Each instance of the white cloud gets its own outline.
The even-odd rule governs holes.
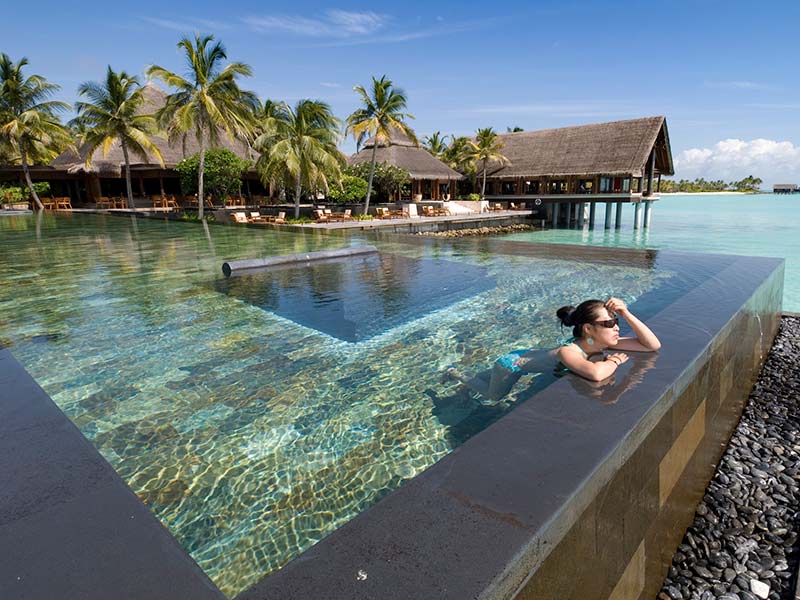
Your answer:
[[[203,19],[187,20],[176,20],[154,17],[142,17],[143,21],[161,28],[180,32],[197,31],[216,31],[222,29],[230,29],[230,25],[217,21]]]
[[[745,80],[735,80],[731,81],[706,81],[705,83],[706,87],[719,89],[740,90],[772,90],[776,89],[774,85],[764,84],[764,83]]]
[[[319,86],[327,88],[338,88],[342,87],[341,84],[333,82],[320,82]]]
[[[680,152],[675,158],[676,179],[694,179],[698,177],[709,179],[738,180],[748,175],[762,178],[766,184],[781,182],[800,182],[800,147],[788,141],[777,141],[759,138],[748,141],[737,139],[727,139],[719,141],[712,148],[693,148]]]
[[[370,11],[364,12],[357,12],[338,10],[328,10],[323,18],[310,18],[293,15],[285,15],[249,16],[242,20],[254,30],[261,32],[284,32],[302,36],[315,37],[328,37],[345,38],[355,35],[367,35],[375,33],[384,27],[388,21],[388,17]]]

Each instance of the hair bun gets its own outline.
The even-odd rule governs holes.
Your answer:
[[[574,324],[571,317],[575,310],[575,306],[563,306],[557,310],[556,316],[561,322],[565,326],[573,326]]]

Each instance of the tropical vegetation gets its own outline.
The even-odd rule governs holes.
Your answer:
[[[274,116],[267,117],[259,124],[263,133],[256,138],[253,145],[261,155],[257,162],[257,167],[265,184],[281,184],[294,191],[294,217],[298,219],[303,188],[309,192],[321,191],[328,192],[332,185],[341,186],[342,172],[345,160],[338,148],[340,121],[334,117],[330,107],[324,102],[306,99],[300,101],[293,107],[283,104],[274,110]]]
[[[408,171],[397,166],[386,163],[377,163],[373,165],[367,162],[356,165],[348,166],[345,170],[346,174],[364,179],[367,179],[372,173],[373,177],[373,189],[377,190],[377,194],[389,197],[395,193],[399,193],[403,186],[408,185],[411,181],[411,177]],[[364,211],[366,215],[366,208]]]
[[[436,158],[441,160],[447,149],[447,145],[446,141],[448,136],[446,135],[442,136],[441,132],[437,131],[429,136],[426,136],[423,140],[423,144],[426,150]]]
[[[50,83],[40,75],[25,76],[22,69],[29,63],[24,57],[15,63],[3,52],[0,56],[0,144],[6,157],[17,159],[22,168],[27,185],[35,204],[40,210],[44,208],[32,181],[29,168],[32,163],[46,163],[53,159],[71,143],[71,137],[68,129],[60,121],[58,113],[69,109],[69,104],[49,99],[61,88],[57,85]]]
[[[118,73],[108,66],[104,83],[86,82],[80,85],[78,89],[79,96],[85,97],[88,101],[78,101],[75,105],[77,116],[71,123],[81,134],[87,167],[91,166],[92,158],[96,148],[101,147],[104,158],[113,142],[119,142],[123,153],[128,208],[134,208],[130,169],[130,152],[147,162],[148,154],[153,156],[163,168],[163,158],[160,151],[151,138],[159,133],[155,118],[150,114],[142,114],[142,109],[145,99],[139,80],[123,71]]]
[[[212,148],[205,151],[204,170],[204,187],[210,193],[219,198],[225,198],[229,196],[240,196],[242,185],[242,175],[252,166],[252,162],[241,158],[233,152],[225,148]],[[179,174],[182,193],[186,195],[192,195],[198,192],[198,176],[200,165],[200,157],[198,152],[193,155],[179,162],[174,168]]]
[[[341,182],[341,188],[336,187],[332,187],[327,194],[327,198],[335,202],[342,203],[356,203],[361,201],[365,198],[367,190],[367,181],[363,178],[358,176],[343,174]]]
[[[677,181],[666,179],[661,180],[661,191],[665,193],[670,193],[681,192],[685,193],[706,192],[736,191],[741,192],[758,192],[764,181],[760,178],[750,175],[738,181],[726,182],[722,180],[716,180],[708,181],[703,178],[698,178],[692,181],[684,179]]]
[[[184,37],[177,46],[184,51],[188,75],[187,79],[155,64],[147,70],[148,77],[160,80],[175,91],[167,97],[165,105],[157,113],[158,122],[172,140],[180,139],[190,134],[194,135],[199,146],[198,191],[198,216],[203,219],[205,158],[206,142],[212,147],[220,145],[220,132],[226,134],[231,141],[236,139],[245,140],[252,134],[257,101],[255,95],[239,88],[238,78],[252,75],[251,67],[241,62],[231,62],[222,66],[227,57],[225,49],[221,42],[214,42],[213,36],[195,35],[194,40]]]
[[[368,137],[374,138],[371,156],[367,192],[365,200],[364,214],[368,213],[376,162],[376,151],[379,144],[389,145],[393,131],[403,133],[417,145],[420,145],[414,132],[406,122],[406,119],[414,119],[413,115],[405,112],[407,101],[406,95],[401,89],[393,87],[393,82],[384,75],[379,79],[373,77],[370,93],[362,86],[353,87],[363,105],[347,118],[347,132],[353,134],[359,148]]]
[[[485,193],[487,172],[489,161],[501,166],[510,164],[510,161],[501,152],[504,146],[504,142],[499,137],[497,133],[491,128],[477,129],[475,141],[470,141],[467,155],[472,163],[481,165],[482,171],[482,177],[481,198],[485,198]]]

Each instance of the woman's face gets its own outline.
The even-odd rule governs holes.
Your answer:
[[[619,337],[619,326],[615,325],[609,328],[597,323],[600,322],[615,319],[615,315],[610,314],[605,307],[601,307],[596,313],[595,318],[593,323],[587,324],[586,329],[588,336],[593,338],[600,346],[609,347],[614,346],[618,343]]]

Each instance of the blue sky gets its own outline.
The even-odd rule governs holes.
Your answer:
[[[175,45],[182,34],[211,33],[224,42],[230,58],[251,64],[255,74],[242,85],[264,97],[292,102],[307,97],[328,101],[342,119],[358,106],[352,86],[385,74],[407,92],[414,128],[421,137],[435,131],[466,136],[479,127],[536,129],[666,114],[679,177],[739,178],[751,173],[770,183],[780,180],[800,183],[800,75],[798,71],[800,10],[799,2],[683,1],[658,3],[626,0],[610,2],[407,2],[398,4],[287,2],[152,2],[67,5],[46,0],[34,6],[14,2],[3,9],[10,22],[21,26],[5,27],[0,48],[14,59],[29,57],[29,73],[39,73],[63,87],[61,98],[73,103],[78,83],[101,78],[106,65],[140,74],[151,63],[178,70],[184,66]],[[355,147],[350,139],[341,145],[348,153]]]

